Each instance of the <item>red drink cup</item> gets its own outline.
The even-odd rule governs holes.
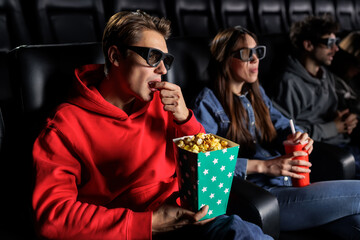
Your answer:
[[[283,142],[286,154],[291,153],[292,153],[296,151],[303,151],[307,153],[308,152],[303,149],[307,142],[303,144],[297,143],[293,143],[295,142],[287,140]],[[310,184],[310,180],[309,173],[297,173],[297,174],[305,176],[306,177],[302,179],[292,178],[292,185],[295,187],[302,187],[306,186]],[[308,155],[304,156],[298,156],[293,159],[308,161],[309,161]],[[310,167],[300,166],[299,167],[307,168],[308,169]]]

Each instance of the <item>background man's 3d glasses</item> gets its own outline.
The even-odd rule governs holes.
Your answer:
[[[340,40],[339,38],[321,38],[315,41],[317,42],[315,43],[322,44],[326,45],[329,49],[339,44]]]

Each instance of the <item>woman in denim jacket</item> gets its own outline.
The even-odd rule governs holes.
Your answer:
[[[196,117],[202,124],[207,132],[216,134],[241,144],[235,172],[235,176],[245,178],[266,189],[277,197],[280,207],[280,225],[282,231],[290,231],[322,226],[335,235],[349,239],[355,238],[360,240],[360,181],[354,180],[348,180],[318,182],[302,188],[292,187],[291,178],[303,178],[299,173],[309,171],[308,169],[299,167],[299,165],[311,167],[310,163],[292,158],[305,154],[301,150],[291,154],[281,155],[279,150],[283,149],[282,142],[287,139],[303,142],[309,141],[305,148],[311,154],[313,140],[299,128],[295,126],[296,134],[292,134],[288,119],[283,116],[273,105],[258,82],[258,68],[259,62],[265,55],[267,49],[263,46],[257,46],[256,35],[241,27],[234,27],[218,33],[211,44],[211,53],[212,57],[209,66],[209,72],[213,82],[213,90],[206,88],[200,93],[195,102],[194,113]]]

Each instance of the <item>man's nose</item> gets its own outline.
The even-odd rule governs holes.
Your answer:
[[[156,68],[156,70],[155,68],[156,73],[163,75],[165,75],[167,72],[167,70],[163,61],[162,59],[159,64]]]

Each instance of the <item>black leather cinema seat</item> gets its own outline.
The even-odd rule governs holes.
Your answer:
[[[69,90],[72,86],[73,76],[75,68],[89,63],[104,63],[101,44],[99,43],[83,43],[81,44],[65,44],[43,45],[23,46],[15,49],[10,52],[10,69],[11,77],[14,82],[15,88],[14,92],[17,108],[23,115],[35,117],[29,123],[37,126],[31,126],[31,130],[38,130],[44,119],[59,103],[63,102],[66,97]]]
[[[1,109],[0,110],[0,157],[1,155],[1,151],[3,144],[4,138],[5,128],[3,119]]]
[[[289,27],[286,15],[285,0],[274,0],[270,1],[266,0],[257,0],[257,5],[256,9],[257,15],[257,19],[259,28],[259,32],[261,35],[274,34],[279,34],[288,32]]]
[[[43,44],[64,43],[89,42],[94,42],[101,41],[105,22],[103,4],[101,0],[75,0],[77,1],[69,0],[34,0],[35,9],[32,10],[36,12],[35,17],[37,18],[35,23],[39,32],[39,37],[38,42]]]
[[[7,55],[7,51],[0,51],[0,106],[2,106],[8,102],[11,98],[12,96],[8,70]]]
[[[8,51],[17,46],[23,44],[27,44],[31,43],[30,36],[24,18],[21,6],[19,0],[0,0],[0,30],[1,34],[0,39],[0,51]]]
[[[168,81],[176,84],[180,86],[182,90],[185,100],[191,109],[192,102],[197,95],[208,82],[207,67],[210,56],[209,47],[209,39],[201,37],[176,37],[168,40],[168,51],[175,56],[175,60],[170,71],[163,77]]]
[[[151,15],[159,17],[167,17],[167,11],[165,3],[167,1],[163,0],[150,0],[152,1],[146,0],[107,0],[109,1],[104,1],[104,5],[108,13],[107,18],[111,17],[111,15],[117,12],[122,11],[135,11],[139,9]]]
[[[312,2],[311,0],[290,0],[288,1],[287,2],[287,10],[289,22],[290,26],[293,22],[297,22],[301,20],[310,15],[313,15],[313,11]]]
[[[246,28],[255,33],[259,33],[258,32],[255,21],[254,13],[253,4],[251,0],[222,0],[217,2],[219,6],[215,6],[219,16],[218,19],[220,20],[222,29],[233,26],[240,25]]]
[[[8,145],[5,136],[5,126],[1,109],[0,110],[0,156],[2,173],[0,175],[0,187],[2,192],[2,196],[0,199],[0,205],[5,206],[1,211],[1,215],[2,222],[0,226],[0,239],[18,240],[27,239],[31,240],[35,238],[31,234],[31,225],[30,221],[25,222],[22,215],[20,215],[23,209],[22,206],[14,205],[13,206],[13,202],[18,202],[13,198],[18,196],[14,195],[18,190],[13,188],[17,186],[15,183],[18,175],[17,169],[11,168],[12,167],[8,162],[19,162],[20,159],[15,156],[16,154],[12,153],[12,158],[7,158],[8,149]],[[19,231],[19,226],[21,226],[21,231]]]
[[[310,162],[311,160],[312,165],[311,169],[312,173],[310,178],[312,182],[324,181],[328,180],[351,179],[355,179],[355,161],[354,157],[351,153],[344,149],[336,146],[321,142],[314,142],[314,149],[313,153],[309,157]]]
[[[275,80],[277,76],[282,70],[285,66],[288,53],[289,54],[291,47],[290,38],[289,40],[288,34],[284,33],[285,34],[281,34],[259,35],[258,38],[259,44],[266,46],[266,57],[260,61],[259,66],[259,80],[261,84],[264,88],[266,92],[269,97],[273,97],[275,91],[277,87]]]
[[[170,18],[173,22],[172,26],[177,32],[179,36],[191,36],[200,37],[198,36],[206,37],[213,36],[217,33],[218,29],[218,23],[215,12],[214,5],[214,0],[172,0],[170,5],[172,17]]]
[[[7,223],[12,225],[16,230],[12,233],[20,234],[21,238],[4,238],[7,239],[35,239],[35,235],[33,231],[31,199],[33,181],[32,170],[32,147],[35,139],[44,125],[46,117],[59,103],[64,101],[71,86],[75,67],[90,63],[104,63],[101,44],[95,43],[85,43],[83,44],[67,44],[28,46],[23,46],[12,50],[9,54],[10,75],[14,85],[14,99],[16,108],[10,118],[6,125],[7,153],[5,159],[0,159],[7,163],[5,166],[7,170],[2,172],[1,177],[7,179],[6,183],[9,187],[7,208],[12,209],[10,213],[6,215]],[[18,230],[21,225],[21,231]]]
[[[357,25],[357,23],[354,4],[352,0],[336,0],[335,3],[336,14],[336,18],[340,25],[340,29],[343,31],[349,32],[353,29],[356,29]]]
[[[318,16],[327,15],[331,15],[335,20],[336,16],[335,11],[335,6],[333,0],[315,0],[313,1],[314,5],[314,15]]]
[[[231,196],[228,205],[228,209],[237,209],[233,212],[228,212],[228,214],[235,214],[239,215],[242,219],[253,223],[259,226],[263,231],[265,233],[271,236],[275,239],[278,239],[280,232],[280,227],[279,223],[280,219],[280,212],[277,199],[271,194],[267,191],[248,181],[234,177],[233,181],[233,185],[238,187],[231,190]]]
[[[7,52],[13,48],[22,44],[30,44],[31,40],[27,26],[25,22],[22,10],[20,4],[19,0],[0,0],[0,66],[0,104],[2,105],[6,102],[10,100],[12,96],[11,91],[8,72],[7,56]]]
[[[6,207],[7,208],[3,208],[1,213],[2,223],[0,226],[0,239],[15,239],[16,235],[16,231],[14,230],[16,225],[14,222],[10,221],[10,224],[9,221],[9,217],[13,212]],[[10,176],[7,174],[3,174],[3,172],[0,176],[0,186],[2,190],[2,198],[0,198],[0,203],[2,206],[6,206],[9,202],[10,193],[9,180],[10,179],[6,178]],[[2,165],[2,169],[4,173],[5,171],[3,170],[8,170],[7,166],[8,166],[6,162],[7,160],[4,156],[4,150],[6,146],[4,144],[5,136],[4,138],[5,130],[4,121],[3,121],[1,108],[0,110],[0,157]]]

